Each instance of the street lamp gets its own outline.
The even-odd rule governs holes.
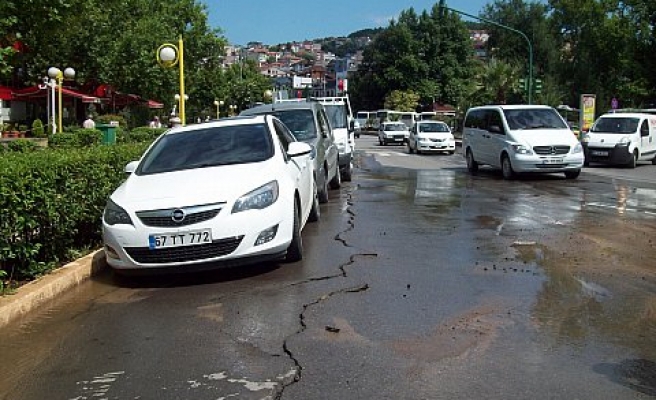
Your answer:
[[[216,114],[217,116],[217,120],[220,119],[220,106],[224,105],[224,101],[223,100],[219,101],[220,100],[214,100],[214,105],[215,105],[217,110]]]
[[[50,67],[48,70],[48,76],[52,79],[56,80],[59,94],[58,122],[57,126],[60,134],[62,132],[63,124],[63,110],[62,91],[62,87],[64,78],[71,79],[75,78],[75,70],[70,67],[66,68],[63,72],[57,67]],[[56,129],[53,129],[53,133],[57,133]],[[54,123],[54,112],[53,114],[53,125]],[[54,98],[53,101],[54,104]]]
[[[160,46],[157,51],[157,60],[160,65],[166,68],[171,68],[177,65],[179,66],[179,79],[180,85],[179,94],[175,94],[180,101],[179,111],[182,126],[184,126],[186,121],[185,114],[185,101],[189,98],[185,95],[184,72],[184,52],[182,36],[179,36],[178,46],[173,45],[175,44],[166,43]]]
[[[180,112],[179,115],[180,113],[181,123],[183,119],[182,117],[183,111],[182,113],[183,103],[186,102],[189,98],[189,96],[185,94],[184,97],[184,102],[181,102],[181,95],[176,93],[174,97],[174,98],[178,104],[178,108]]]
[[[237,106],[233,104],[231,104],[230,106],[229,104],[230,114],[230,115],[234,115],[236,112]]]
[[[264,95],[265,103],[267,100],[271,100],[273,96],[273,91],[269,89],[267,89],[266,91],[265,89]]]

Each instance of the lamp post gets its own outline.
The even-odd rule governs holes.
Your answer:
[[[182,107],[183,102],[181,100],[182,98],[179,93],[178,95],[177,92],[174,97],[174,98],[178,104],[178,108],[180,111],[181,121],[182,119],[182,111],[183,105]],[[184,97],[184,102],[186,102],[189,98],[189,96],[185,94]]]
[[[48,70],[48,76],[52,79],[56,80],[59,95],[58,98],[59,103],[58,106],[58,132],[61,133],[63,126],[63,104],[62,87],[64,78],[71,79],[75,78],[75,71],[73,68],[69,67],[62,71],[56,67],[50,67]],[[57,131],[56,127],[53,126],[53,133],[56,133]],[[54,113],[53,111],[53,125],[55,124]],[[54,90],[53,92],[53,110],[54,108]]]
[[[533,82],[533,49],[532,44],[529,38],[522,32],[516,29],[510,27],[485,18],[472,15],[446,6],[444,0],[440,1],[440,6],[450,11],[481,21],[491,24],[510,31],[518,34],[524,38],[527,43],[528,47],[529,66],[528,71],[529,76],[527,85],[528,99],[528,105],[532,104]]]
[[[273,95],[273,91],[269,89],[266,89],[264,93],[264,97],[265,103],[268,100],[272,100]]]
[[[179,94],[175,94],[179,100],[179,112],[182,126],[184,126],[186,121],[185,112],[185,102],[188,98],[185,94],[184,71],[184,52],[182,36],[179,36],[178,46],[173,45],[175,44],[166,43],[160,46],[157,51],[157,60],[160,65],[166,68],[171,68],[177,65],[179,66],[179,86],[180,84]]]
[[[224,101],[223,100],[219,101],[220,100],[214,100],[214,105],[215,105],[217,110],[216,112],[217,120],[220,119],[220,106],[224,105]]]
[[[237,106],[233,104],[231,104],[230,106],[229,104],[230,114],[230,115],[234,115],[236,112]]]

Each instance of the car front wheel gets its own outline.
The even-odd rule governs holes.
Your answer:
[[[580,174],[581,170],[577,170],[573,171],[567,171],[564,173],[567,180],[568,179],[577,179]]]
[[[467,149],[466,156],[467,167],[470,173],[472,174],[476,174],[478,170],[478,164],[475,160],[473,156],[473,152],[469,149]]]
[[[313,190],[312,207],[309,214],[308,221],[312,222],[316,222],[320,220],[320,210],[319,201],[318,190],[316,182],[314,182],[313,186]]]
[[[324,175],[324,179],[322,181],[323,183],[320,190],[318,192],[318,198],[320,203],[327,203],[328,201],[328,187],[327,176]]]
[[[330,188],[333,189],[339,189],[341,186],[341,174],[339,170],[339,168],[336,172],[334,177],[333,178],[330,182]]]

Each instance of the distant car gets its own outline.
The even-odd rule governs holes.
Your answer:
[[[259,115],[272,115],[277,117],[286,125],[297,140],[311,144],[314,150],[313,154],[315,166],[315,179],[317,183],[320,203],[328,202],[328,188],[335,189],[341,187],[341,176],[338,165],[338,151],[329,121],[323,105],[317,102],[309,101],[291,101],[282,103],[266,104],[242,111],[240,115],[246,116]]]
[[[406,124],[402,122],[384,122],[380,124],[378,131],[378,136],[379,144],[384,146],[390,143],[394,143],[403,145],[408,140],[410,133],[408,128]]]
[[[129,163],[124,170],[130,175],[110,196],[103,214],[102,229],[105,253],[108,264],[117,271],[123,272],[164,269],[181,271],[282,259],[292,262],[303,258],[301,231],[307,220],[319,220],[317,190],[313,178],[312,146],[295,139],[281,121],[271,115],[246,118],[229,118],[218,121],[169,129],[149,147],[140,160]]]
[[[410,135],[407,144],[409,153],[413,154],[416,150],[417,154],[424,152],[445,152],[449,154],[454,154],[456,145],[455,140],[450,128],[445,122],[437,121],[427,121],[417,121],[410,131]]]
[[[353,159],[353,155],[355,148],[354,134],[355,126],[350,107],[348,96],[342,96],[340,97],[319,97],[314,99],[323,105],[330,123],[338,150],[338,163],[342,181],[348,182],[352,180]]]

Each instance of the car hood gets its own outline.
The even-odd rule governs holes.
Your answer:
[[[517,130],[512,132],[512,136],[519,142],[526,144],[532,147],[537,146],[546,146],[566,144],[572,146],[574,146],[578,141],[575,135],[569,129],[532,129],[530,130]]]
[[[229,202],[275,179],[272,172],[276,169],[268,162],[210,167],[147,175],[131,175],[111,196],[113,201],[124,208],[135,211],[140,210],[152,210],[166,208]]]

